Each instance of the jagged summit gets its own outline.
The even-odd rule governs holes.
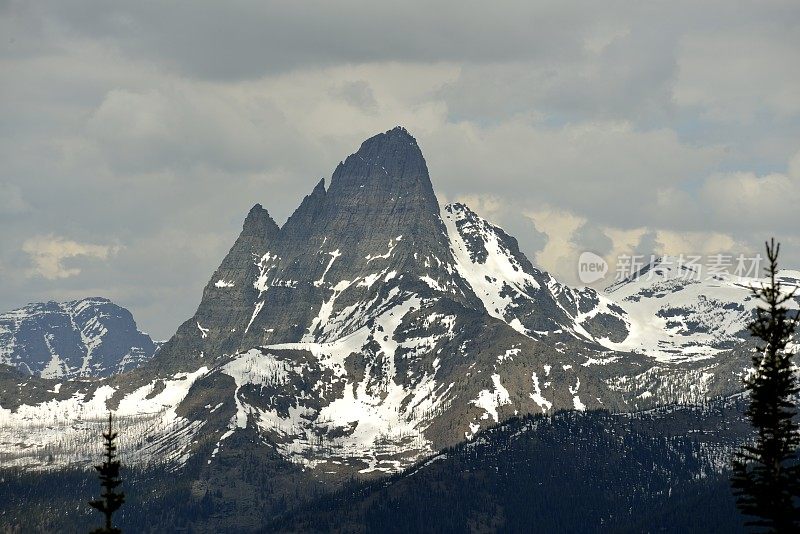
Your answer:
[[[308,240],[313,227],[313,223],[319,216],[323,207],[326,195],[325,180],[321,179],[313,189],[311,193],[305,196],[300,205],[289,218],[282,228],[282,235],[294,234],[304,240]]]
[[[444,228],[441,223],[438,204],[421,150],[412,136],[404,129],[399,127],[370,138],[363,142],[358,150],[338,165],[327,189],[321,180],[282,227],[275,250],[280,249],[281,264],[301,271],[291,275],[291,279],[322,280],[325,272],[325,280],[352,279],[352,274],[367,269],[371,273],[376,263],[366,266],[367,258],[383,256],[389,248],[394,250],[392,262],[399,262],[413,254],[412,249],[428,257],[439,256],[443,258],[448,254]],[[335,254],[336,260],[329,264],[330,254]]]
[[[321,230],[327,235],[332,233],[341,235],[356,232],[367,223],[383,222],[394,227],[406,226],[421,218],[430,224],[437,217],[439,209],[422,152],[413,137],[403,127],[398,127],[372,137],[363,142],[358,150],[338,165],[332,175],[329,188],[325,190],[325,180],[320,180],[310,194],[306,196],[284,226],[282,234],[287,237],[313,239],[314,229]]]
[[[262,205],[257,203],[251,209],[248,213],[243,224],[242,236],[270,236],[275,234],[280,229],[268,212]]]
[[[358,150],[339,165],[333,174],[329,193],[333,195],[359,195],[381,193],[397,196],[405,195],[420,195],[435,198],[424,157],[415,139],[404,128],[398,127],[392,130],[372,137],[363,142]]]
[[[255,205],[248,214],[241,234],[207,285],[200,305],[194,317],[181,326],[175,336],[160,352],[156,363],[179,368],[185,367],[181,362],[236,350],[240,347],[283,342],[297,342],[310,336],[328,335],[320,330],[323,315],[349,305],[375,300],[377,291],[400,283],[405,275],[409,283],[428,287],[418,279],[427,275],[463,298],[469,290],[454,278],[454,273],[442,269],[453,262],[448,240],[422,152],[413,137],[403,128],[398,127],[368,139],[334,171],[328,189],[324,179],[319,180],[282,227],[278,227],[260,204]],[[390,279],[400,274],[391,284],[375,284],[376,277]],[[349,285],[349,290],[339,297],[336,288]]]
[[[312,195],[318,195],[323,194],[323,196],[326,191],[325,186],[325,179],[323,178],[319,180],[319,181],[312,191]]]
[[[393,128],[385,133],[387,135],[404,136],[412,140],[416,140],[404,126],[398,125]]]

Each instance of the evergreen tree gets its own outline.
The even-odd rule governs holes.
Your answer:
[[[116,490],[122,483],[120,476],[120,463],[116,458],[116,448],[115,440],[118,434],[112,430],[112,415],[109,411],[108,430],[103,433],[105,453],[103,463],[94,467],[98,471],[103,491],[100,499],[88,503],[105,515],[105,525],[95,530],[90,534],[121,534],[121,530],[112,526],[112,515],[125,502],[124,493]]]
[[[795,295],[795,291],[785,292],[776,278],[780,245],[772,239],[766,246],[768,264],[765,269],[769,281],[752,290],[760,302],[755,318],[749,326],[750,333],[763,342],[753,356],[753,373],[744,380],[751,397],[746,414],[757,433],[754,443],[744,447],[736,454],[733,464],[732,484],[738,507],[743,514],[754,517],[746,524],[775,532],[797,532],[799,514],[797,506],[799,469],[796,456],[800,438],[796,416],[795,398],[800,389],[792,362],[792,353],[786,350],[798,323],[798,313],[788,309],[786,305]]]

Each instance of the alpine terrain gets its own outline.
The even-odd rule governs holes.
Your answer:
[[[121,422],[120,446],[124,465],[146,470],[162,464],[190,478],[190,502],[226,502],[227,520],[234,516],[244,529],[254,529],[260,520],[230,511],[257,508],[264,519],[350,480],[396,473],[511,418],[533,414],[550,416],[564,410],[632,413],[670,404],[700,404],[740,392],[753,345],[745,328],[755,309],[749,289],[757,280],[720,273],[711,278],[695,278],[664,257],[604,292],[566,286],[533,265],[520,251],[516,240],[460,203],[439,206],[420,147],[408,131],[399,127],[369,139],[337,166],[327,186],[321,180],[281,227],[259,203],[246,216],[241,233],[208,282],[197,311],[151,359],[121,375],[107,376],[125,360],[101,356],[104,345],[83,341],[86,350],[68,354],[45,333],[39,339],[54,346],[45,361],[25,361],[29,377],[7,368],[0,372],[0,459],[24,471],[87,466],[98,457],[97,429],[110,409]],[[51,321],[64,321],[75,345],[92,332],[81,319],[82,304],[52,305]],[[10,358],[7,339],[29,339],[44,327],[10,327],[14,312],[0,317],[3,361],[20,366]],[[691,447],[705,473],[722,469],[719,448],[683,442],[664,447]],[[102,364],[101,378],[77,382],[68,380]],[[796,287],[800,272],[783,271],[783,283]],[[523,424],[526,435],[534,435],[544,418]],[[668,491],[659,479],[653,486]]]

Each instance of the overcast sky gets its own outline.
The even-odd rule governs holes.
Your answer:
[[[516,236],[533,262],[574,284],[578,254],[587,249],[612,259],[621,253],[751,253],[771,234],[785,243],[785,266],[800,266],[800,2],[665,1],[661,2],[440,2],[146,1],[0,1],[0,311],[41,300],[104,295],[131,309],[141,328],[162,340],[194,311],[206,281],[232,243],[250,206],[259,201],[281,225],[306,193],[369,136],[402,124],[420,141],[440,201],[462,200]]]

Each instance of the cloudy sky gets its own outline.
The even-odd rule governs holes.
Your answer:
[[[198,304],[202,287],[235,238],[248,208],[260,201],[281,225],[303,197],[366,137],[401,124],[421,142],[440,201],[462,200],[515,235],[532,261],[569,282],[575,282],[577,255],[588,249],[612,259],[621,253],[751,253],[771,234],[785,243],[785,264],[800,268],[800,3],[708,1],[620,2],[403,2],[175,1],[142,2],[0,0],[0,311],[40,300],[106,295],[132,310],[142,329],[166,339]]]

